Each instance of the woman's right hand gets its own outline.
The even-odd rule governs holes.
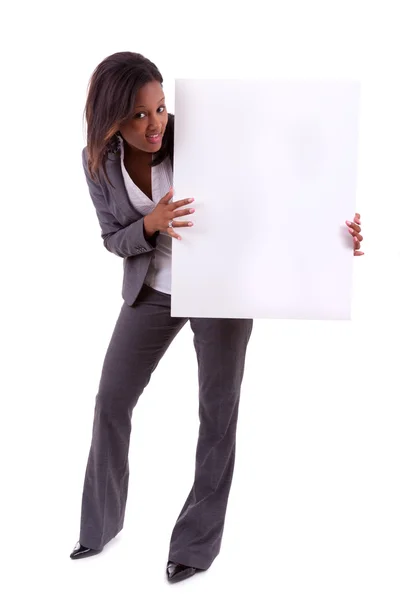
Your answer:
[[[190,221],[178,221],[174,222],[174,219],[194,213],[196,209],[190,208],[181,208],[193,202],[193,198],[181,200],[169,203],[173,196],[173,190],[171,189],[159,202],[153,211],[144,217],[144,226],[146,234],[150,237],[159,231],[168,233],[172,237],[181,240],[181,237],[174,231],[174,227],[190,227],[194,224]]]

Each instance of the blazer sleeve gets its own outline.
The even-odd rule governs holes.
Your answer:
[[[88,170],[87,163],[86,148],[82,152],[82,159],[83,167],[91,199],[95,208],[101,230],[101,235],[104,245],[107,250],[120,257],[125,258],[140,255],[144,253],[154,251],[156,244],[157,234],[148,239],[145,235],[144,228],[144,217],[124,227],[120,224],[114,215],[109,210],[100,184],[92,180]]]

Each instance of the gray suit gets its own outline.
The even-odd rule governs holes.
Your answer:
[[[108,153],[107,172],[113,187],[109,185],[105,177],[101,174],[99,183],[93,182],[90,178],[87,167],[87,155],[85,147],[82,153],[82,161],[90,193],[100,225],[104,246],[111,252],[124,259],[124,270],[122,296],[128,305],[132,305],[136,299],[141,289],[149,267],[155,244],[146,240],[143,231],[143,216],[134,208],[129,199],[125,186],[121,170],[119,154]]]
[[[97,184],[88,175],[86,153],[84,149],[83,163],[90,194],[98,216],[104,245],[110,251],[124,259],[123,304],[105,356],[96,400],[92,440],[83,488],[80,543],[88,548],[100,549],[121,531],[123,526],[128,487],[129,471],[128,459],[132,412],[159,361],[176,335],[189,319],[194,335],[194,344],[198,360],[200,429],[197,446],[194,482],[173,530],[170,543],[169,560],[201,569],[207,569],[219,553],[234,466],[236,430],[241,386],[244,370],[246,350],[252,328],[252,321],[247,319],[227,319],[175,318],[170,316],[170,296],[147,287],[144,282],[157,239],[146,241],[143,232],[143,218],[130,203],[123,180],[119,154],[109,154],[107,162],[107,171],[114,188],[102,177]]]

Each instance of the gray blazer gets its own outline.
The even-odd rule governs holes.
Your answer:
[[[96,211],[101,230],[101,235],[105,249],[124,259],[123,270],[122,296],[127,304],[133,305],[142,287],[156,246],[157,234],[150,239],[146,239],[144,233],[143,216],[134,208],[129,199],[125,186],[122,173],[119,154],[109,153],[106,165],[108,176],[114,187],[110,186],[102,172],[97,183],[90,178],[87,165],[87,151],[86,146],[82,152],[82,161],[90,195]]]

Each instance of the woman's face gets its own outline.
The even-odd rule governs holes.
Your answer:
[[[164,93],[160,82],[153,81],[144,85],[136,94],[133,117],[120,126],[119,130],[126,143],[134,150],[138,150],[149,153],[154,153],[160,150],[162,143],[162,138],[164,134],[168,119],[168,115],[165,103]]]

